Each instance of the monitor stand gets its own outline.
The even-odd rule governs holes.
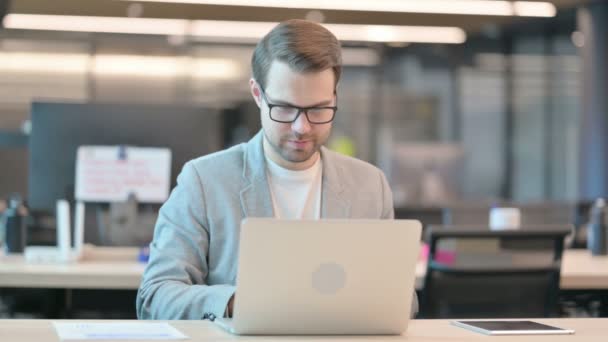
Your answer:
[[[100,243],[103,245],[140,246],[148,245],[152,238],[153,230],[158,214],[156,211],[140,211],[137,199],[133,195],[128,198],[126,202],[120,202],[110,203],[108,211],[98,211],[98,215]]]

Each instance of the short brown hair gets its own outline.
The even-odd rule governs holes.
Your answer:
[[[321,25],[307,20],[293,19],[281,23],[276,26],[258,42],[251,59],[253,77],[264,89],[266,85],[268,72],[273,61],[277,60],[288,64],[292,70],[302,73],[320,71],[332,68],[335,78],[336,85],[340,78],[342,67],[341,49],[339,41],[331,32]]]

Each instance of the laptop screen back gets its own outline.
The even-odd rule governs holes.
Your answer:
[[[234,318],[234,328],[237,333],[248,334],[399,334],[405,331],[410,316],[415,277],[415,268],[420,246],[421,226],[418,221],[402,220],[287,220],[247,218],[242,225]]]

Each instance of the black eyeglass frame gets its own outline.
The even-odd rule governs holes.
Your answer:
[[[339,107],[335,106],[326,106],[300,107],[288,105],[282,105],[274,104],[269,102],[265,91],[263,87],[258,83],[262,96],[268,107],[268,114],[271,120],[276,122],[283,123],[292,123],[296,121],[302,113],[304,113],[308,122],[311,124],[326,124],[332,122],[335,118],[336,113]],[[298,111],[294,119],[290,121],[285,121],[274,119],[271,114],[273,107],[277,107],[292,108],[299,110]],[[326,121],[320,122],[313,122],[308,115],[308,111],[314,109],[332,109],[333,113],[331,119]],[[334,94],[337,104],[337,94],[334,90]]]

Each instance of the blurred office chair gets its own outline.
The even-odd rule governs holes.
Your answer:
[[[423,236],[425,227],[432,225],[440,225],[442,222],[442,213],[443,209],[439,207],[427,206],[406,206],[402,207],[395,207],[395,219],[411,219],[418,220],[422,223],[423,227]],[[421,235],[421,240],[423,237]]]
[[[499,231],[491,231],[486,227],[435,227],[427,228],[427,241],[430,247],[424,286],[421,297],[421,316],[425,318],[485,318],[532,317],[550,317],[556,315],[558,299],[561,263],[564,246],[564,238],[572,231],[570,226],[559,226]],[[446,252],[445,248],[451,249],[452,258],[445,258]],[[538,245],[549,246],[549,249],[538,248]],[[528,250],[521,246],[534,246]]]

